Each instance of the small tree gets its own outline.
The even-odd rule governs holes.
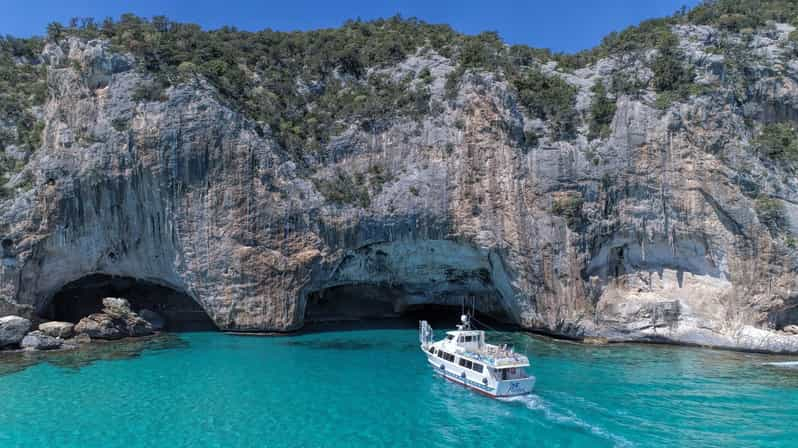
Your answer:
[[[606,89],[601,81],[595,83],[592,89],[594,97],[591,107],[589,129],[589,138],[594,139],[599,137],[606,138],[610,133],[610,125],[614,117],[616,110],[616,103],[608,97]]]
[[[787,227],[787,220],[783,205],[780,200],[767,197],[759,197],[755,203],[755,209],[758,217],[761,223],[768,227],[771,232],[779,232]]]
[[[659,52],[653,64],[652,69],[654,73],[653,83],[654,87],[658,92],[675,91],[679,91],[693,82],[694,74],[692,70],[687,68],[682,64],[683,56],[677,47],[678,39],[671,34],[671,38],[664,39],[658,48]]]

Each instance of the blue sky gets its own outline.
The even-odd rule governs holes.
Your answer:
[[[683,5],[694,6],[699,0],[426,0],[381,1],[377,0],[86,0],[1,0],[3,15],[0,19],[0,33],[21,36],[42,35],[49,22],[57,20],[66,23],[72,17],[118,18],[123,12],[132,12],[141,16],[165,15],[174,20],[197,23],[207,29],[229,24],[248,31],[269,28],[277,30],[304,30],[337,26],[349,18],[369,19],[390,16],[399,13],[406,17],[415,16],[432,23],[448,23],[461,32],[473,34],[486,30],[498,31],[506,42],[570,52],[595,46],[608,33],[647,19],[671,14]]]

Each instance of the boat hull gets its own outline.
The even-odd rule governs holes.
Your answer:
[[[451,368],[442,368],[434,362],[434,359],[428,358],[428,362],[432,366],[435,373],[452,382],[460,385],[486,396],[493,398],[502,398],[532,394],[535,382],[535,377],[530,377],[522,379],[500,381],[495,384],[484,384],[473,380]]]

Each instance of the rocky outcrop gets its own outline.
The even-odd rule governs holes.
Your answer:
[[[50,321],[50,322],[43,323],[38,326],[38,330],[44,334],[51,337],[65,339],[71,338],[73,334],[74,324],[67,322]]]
[[[80,320],[74,328],[75,333],[84,334],[93,339],[119,339],[125,337],[134,337],[152,334],[152,326],[146,321],[133,312],[125,299],[117,298],[104,298],[103,303],[104,307],[102,312],[92,314]]]
[[[587,120],[595,83],[611,84],[613,75],[645,80],[652,76],[641,60],[614,55],[579,70],[565,71],[550,63],[541,67],[548,75],[561,77],[577,89],[576,114],[584,118],[575,138],[565,141],[552,137],[551,123],[528,116],[507,81],[491,73],[467,71],[453,95],[445,93],[446,76],[456,68],[452,61],[432,51],[421,51],[394,67],[379,69],[397,80],[429,68],[430,103],[436,112],[416,121],[402,119],[378,131],[347,123],[323,148],[299,156],[285,152],[264,127],[237,112],[200,76],[169,88],[160,102],[136,99],[132,92],[147,79],[130,56],[114,54],[106,42],[72,38],[46,47],[49,101],[40,113],[46,125],[41,147],[11,184],[19,193],[1,200],[2,263],[0,297],[42,313],[63,285],[94,273],[140,279],[180,291],[195,299],[221,330],[286,331],[301,328],[307,316],[334,300],[384,301],[377,310],[401,311],[424,304],[459,304],[463,297],[473,297],[477,308],[529,329],[576,338],[667,341],[757,350],[798,351],[795,336],[775,331],[798,323],[798,256],[794,247],[798,221],[798,182],[788,167],[762,157],[751,145],[757,124],[792,119],[798,99],[798,65],[778,59],[791,27],[782,27],[738,44],[752,45],[744,71],[714,51],[724,42],[716,29],[684,25],[673,29],[696,72],[697,93],[663,108],[652,89],[615,98],[617,108],[607,137],[589,138]],[[114,338],[150,332],[150,326],[111,303],[106,310],[83,319],[74,331],[96,338]],[[321,181],[362,179],[370,200],[351,203],[329,200],[320,190]],[[785,209],[785,229],[772,230],[756,211],[759,198],[767,198]],[[540,136],[533,146],[523,135]],[[345,304],[334,310],[363,309]]]
[[[63,339],[47,335],[43,332],[38,330],[29,333],[21,340],[20,345],[23,349],[30,350],[51,350],[60,348],[64,343]]]
[[[31,322],[27,319],[17,316],[8,316],[4,317],[0,317],[0,349],[18,345],[31,328]]]
[[[12,303],[0,298],[0,317],[11,316],[19,316],[30,320],[35,319],[35,315],[34,308],[29,305],[23,305]]]

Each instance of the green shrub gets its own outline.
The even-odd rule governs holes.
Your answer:
[[[757,27],[759,23],[755,17],[737,13],[733,13],[731,14],[724,14],[717,18],[716,22],[718,27],[722,29],[734,32],[738,32],[744,29]]]
[[[165,92],[166,87],[163,82],[155,81],[150,81],[146,82],[143,82],[137,85],[132,92],[131,99],[137,102],[147,102],[164,101],[168,99],[168,98]]]
[[[42,140],[42,134],[45,127],[45,123],[35,119],[30,120],[32,121],[24,121],[18,124],[18,128],[17,130],[19,138],[18,144],[20,144],[30,152],[37,150],[41,146]]]
[[[552,204],[552,213],[565,219],[569,227],[576,227],[581,223],[583,218],[582,213],[582,208],[584,201],[580,192],[563,192],[561,193],[555,194]]]
[[[625,95],[629,95],[637,98],[641,92],[646,88],[645,83],[635,76],[631,76],[628,74],[620,71],[613,73],[611,81],[611,90],[616,96]]]
[[[755,149],[762,155],[775,160],[798,160],[798,134],[794,126],[788,123],[777,123],[764,125],[760,133],[754,140]]]
[[[524,75],[514,78],[513,83],[518,92],[520,102],[532,116],[548,121],[558,139],[570,139],[575,137],[577,114],[575,108],[575,104],[577,89],[557,76],[548,76],[535,69],[530,69]]]
[[[663,41],[661,45],[658,47],[659,53],[653,63],[652,70],[654,74],[653,81],[653,85],[656,91],[661,92],[681,92],[693,83],[694,75],[692,68],[685,67],[683,63],[684,57],[677,47],[678,41],[674,35],[672,37]]]
[[[755,210],[761,223],[768,227],[772,232],[779,232],[787,227],[787,219],[783,205],[780,200],[766,197],[759,197],[755,203]]]
[[[789,23],[794,17],[798,16],[798,4],[792,0],[713,0],[703,2],[688,12],[685,17],[691,23],[712,25],[732,31],[740,31],[746,28],[757,28],[762,26],[769,20],[780,22]]]
[[[130,125],[129,120],[122,118],[116,118],[111,121],[111,123],[112,127],[118,132],[123,132],[127,130],[128,130]]]
[[[370,176],[370,183],[374,189],[377,194],[382,191],[384,184],[392,182],[394,180],[394,176],[381,164],[375,164],[370,166],[368,172]]]
[[[444,97],[449,100],[453,100],[456,99],[458,93],[459,83],[464,72],[464,70],[462,67],[458,67],[447,75],[446,80],[444,87]]]
[[[614,117],[616,110],[616,102],[609,98],[607,95],[606,89],[602,82],[598,81],[594,85],[592,89],[594,96],[590,111],[589,134],[589,139],[601,138],[605,138],[609,136],[610,132],[610,125]]]
[[[35,64],[35,59],[41,51],[43,43],[41,39],[36,38],[26,39],[19,39],[11,37],[0,37],[0,118],[15,128],[15,132],[0,136],[0,150],[10,144],[16,144],[29,151],[33,151],[41,145],[42,133],[44,126],[30,111],[32,107],[43,104],[46,98],[46,70],[42,64]]]
[[[370,204],[370,198],[369,193],[363,182],[362,175],[360,179],[348,176],[344,171],[337,171],[331,179],[316,179],[314,183],[318,191],[329,201],[339,204],[349,204],[361,207],[366,209]]]
[[[539,142],[539,137],[536,132],[530,131],[525,131],[523,135],[524,137],[524,141],[522,147],[526,155],[529,149],[533,148],[538,146]]]
[[[460,57],[460,66],[466,69],[471,68],[483,68],[496,66],[502,57],[504,45],[499,36],[496,32],[483,32],[475,36],[463,36],[464,42],[462,46]]]
[[[422,82],[426,84],[430,84],[432,83],[434,79],[429,69],[429,68],[426,67],[419,71],[419,72],[417,76]]]
[[[659,109],[664,110],[668,109],[672,104],[682,98],[682,95],[678,92],[668,91],[657,93],[655,101],[654,106]]]

